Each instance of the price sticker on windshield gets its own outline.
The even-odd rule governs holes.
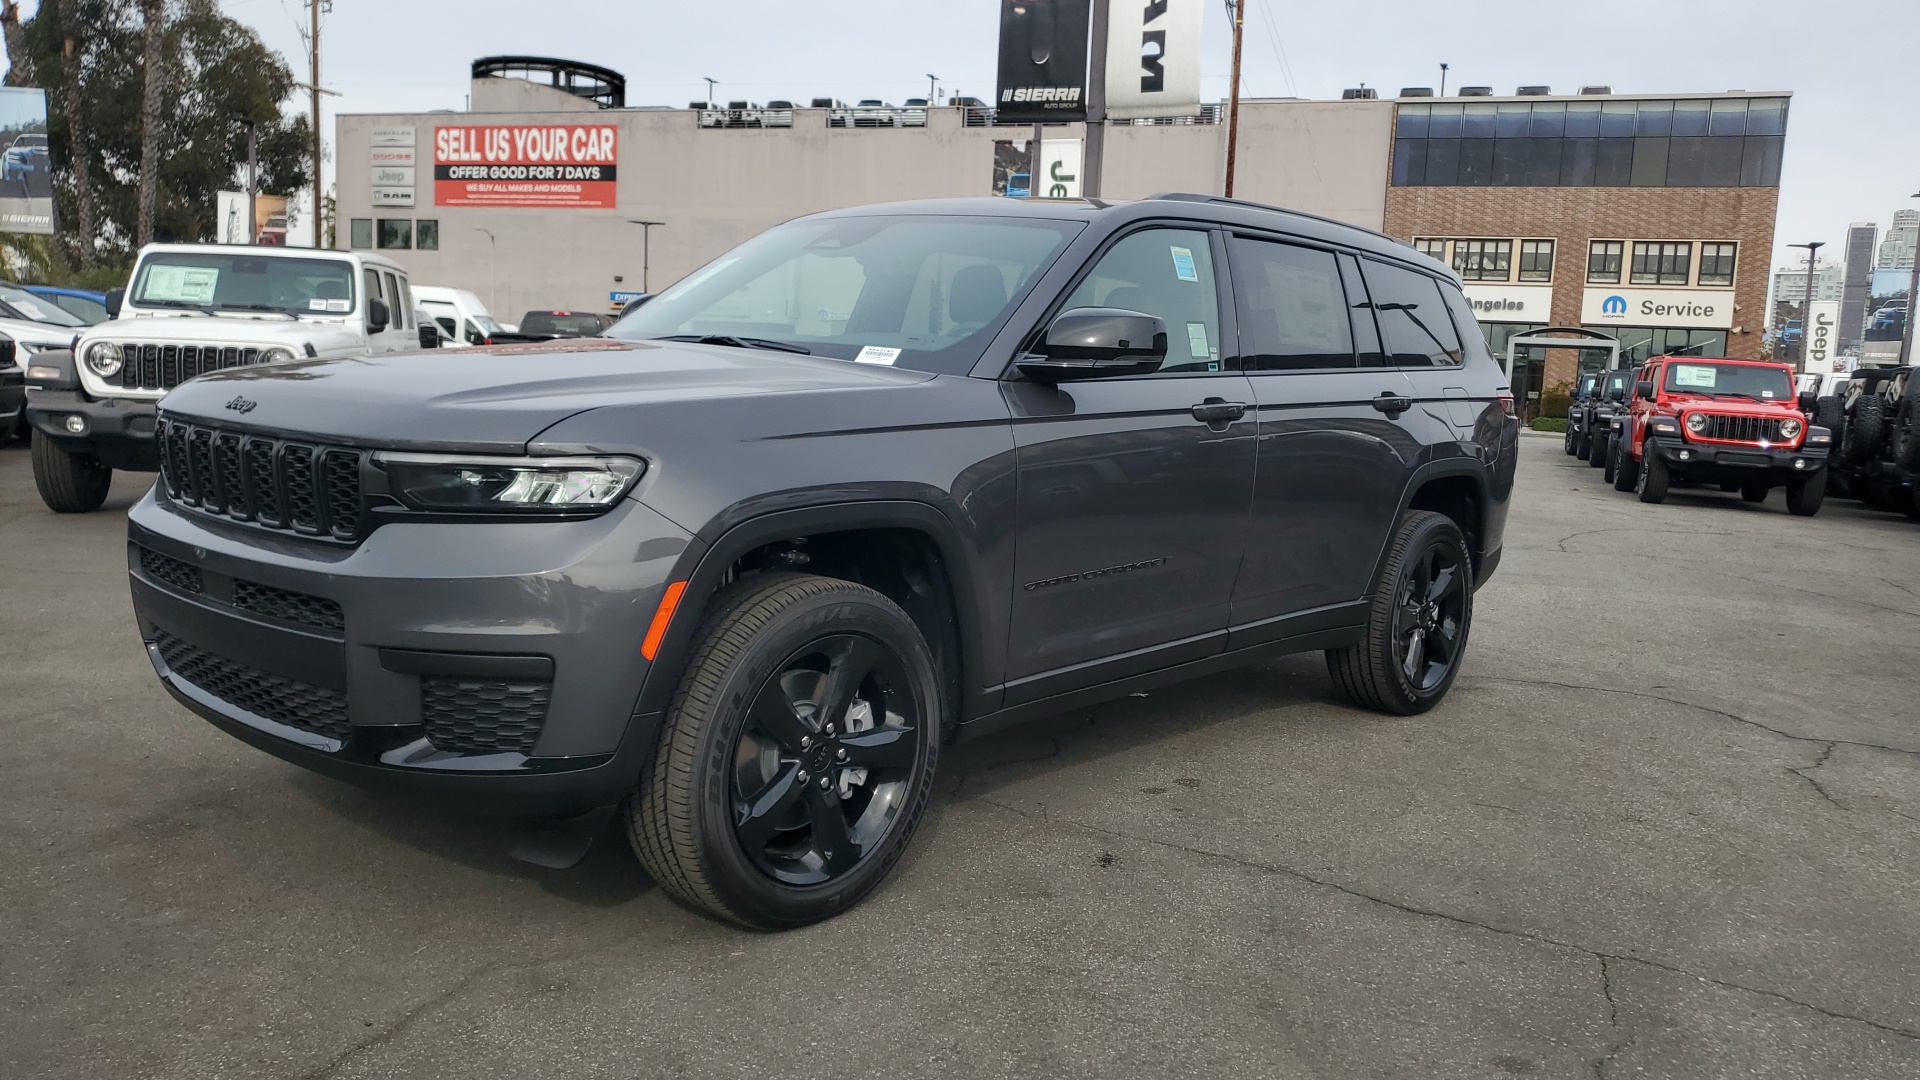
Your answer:
[[[1196,264],[1192,251],[1188,248],[1175,246],[1170,248],[1171,255],[1178,279],[1187,282],[1199,282]]]
[[[1716,384],[1716,368],[1705,365],[1675,365],[1674,384],[1678,387],[1698,388],[1712,390]]]
[[[220,273],[217,268],[160,264],[149,267],[140,299],[208,305],[213,302]]]

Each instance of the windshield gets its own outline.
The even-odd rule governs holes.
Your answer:
[[[1606,396],[1611,396],[1615,390],[1624,392],[1632,386],[1633,380],[1633,373],[1629,371],[1615,371],[1608,374],[1604,389]]]
[[[50,301],[23,290],[9,286],[0,286],[0,301],[26,319],[59,327],[80,327],[88,324]]]
[[[627,340],[712,337],[835,358],[957,374],[970,370],[1021,295],[1081,226],[1072,222],[995,218],[867,216],[795,222],[764,233],[654,297],[606,331],[606,336]]]
[[[1724,396],[1739,396],[1768,401],[1789,401],[1795,399],[1789,372],[1781,368],[1731,364],[1670,362],[1667,366],[1664,388],[1666,392]]]
[[[213,311],[275,311],[293,314],[347,314],[354,310],[354,276],[351,262],[330,259],[256,256],[234,252],[165,252],[147,256],[137,271],[129,302],[137,306],[172,307]]]

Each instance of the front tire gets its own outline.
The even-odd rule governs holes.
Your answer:
[[[1635,489],[1641,503],[1656,504],[1664,501],[1670,485],[1670,471],[1665,461],[1650,453],[1638,465]]]
[[[1827,487],[1825,476],[1816,475],[1804,477],[1798,477],[1790,481],[1787,487],[1786,501],[1789,512],[1796,516],[1810,517],[1817,514],[1823,503]]]
[[[1414,715],[1429,710],[1443,699],[1462,666],[1471,624],[1473,589],[1471,560],[1462,532],[1450,518],[1427,511],[1412,511],[1403,516],[1372,594],[1364,636],[1359,644],[1325,651],[1327,667],[1340,694],[1360,707],[1398,715]]]
[[[1618,443],[1617,461],[1614,471],[1613,484],[1616,491],[1629,492],[1635,490],[1640,465],[1631,454],[1630,445],[1624,438]]]
[[[44,503],[56,513],[84,513],[96,510],[104,503],[111,487],[112,469],[102,463],[92,454],[70,452],[49,437],[32,438],[30,454],[36,487]]]
[[[629,800],[626,817],[630,842],[648,872],[665,891],[696,909],[754,929],[787,929],[817,922],[852,907],[884,879],[905,850],[929,797],[945,708],[931,653],[913,621],[886,596],[850,581],[797,574],[752,576],[718,595],[699,633],[666,720],[653,766]]]
[[[1749,503],[1760,503],[1766,500],[1770,492],[1770,488],[1764,485],[1750,484],[1739,488],[1742,500]]]
[[[1608,465],[1608,457],[1611,449],[1612,439],[1610,432],[1602,432],[1595,435],[1590,452],[1587,456],[1590,467],[1603,468]]]

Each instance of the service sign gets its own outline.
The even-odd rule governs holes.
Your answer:
[[[1602,328],[1607,326],[1729,329],[1733,326],[1734,296],[1731,290],[1721,290],[1588,287],[1583,291],[1581,321],[1584,326]]]
[[[606,208],[616,207],[617,127],[610,125],[439,126],[434,133],[434,203],[439,206]]]

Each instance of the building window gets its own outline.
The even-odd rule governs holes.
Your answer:
[[[1619,241],[1591,241],[1589,251],[1587,282],[1601,284],[1619,284],[1621,277],[1624,243]]]
[[[1685,285],[1690,282],[1691,244],[1684,242],[1636,242],[1633,247],[1630,282],[1634,284]]]
[[[416,249],[421,250],[438,250],[438,229],[439,223],[437,219],[420,219],[415,223],[416,241]]]
[[[352,249],[366,249],[373,247],[373,219],[353,218],[350,222],[349,244]]]
[[[1413,242],[1414,247],[1421,253],[1444,263],[1446,258],[1446,247],[1447,243],[1446,239],[1423,238],[1415,238]]]
[[[1453,265],[1464,281],[1506,281],[1510,279],[1513,242],[1509,240],[1473,239],[1455,241]]]
[[[1701,250],[1698,284],[1703,285],[1731,286],[1734,282],[1736,245],[1732,243],[1703,243]]]
[[[1521,251],[1519,271],[1519,280],[1523,282],[1551,282],[1553,264],[1554,240],[1526,240],[1521,242]]]
[[[412,245],[412,221],[408,219],[379,219],[377,223],[378,229],[378,248],[383,249],[410,249]]]

